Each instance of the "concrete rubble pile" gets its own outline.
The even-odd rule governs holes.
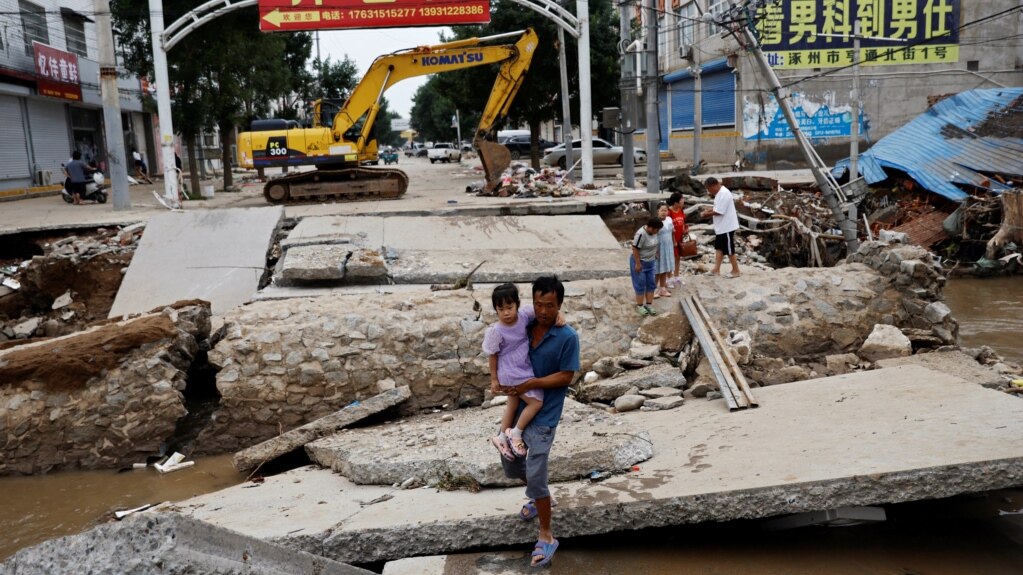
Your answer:
[[[515,162],[502,174],[500,183],[490,192],[485,191],[483,181],[473,182],[466,188],[466,192],[478,196],[509,197],[520,199],[543,197],[564,197],[598,195],[611,195],[620,190],[636,191],[625,187],[608,185],[601,188],[590,186],[576,186],[572,180],[569,172],[555,167],[543,167],[538,171],[524,163]]]
[[[100,228],[90,235],[73,235],[51,243],[41,244],[44,254],[0,267],[0,342],[38,337],[52,337],[73,332],[98,319],[105,318],[121,280],[125,268],[131,260],[146,225],[140,223],[118,228]]]
[[[210,336],[210,308],[205,302],[183,302],[164,310],[119,321],[105,323],[71,335],[27,344],[0,351],[0,409],[5,415],[0,420],[0,436],[5,457],[0,462],[0,475],[42,473],[53,470],[114,468],[133,464],[158,453],[161,443],[173,435],[178,420],[186,414],[183,395],[188,370],[199,351],[200,344]]]

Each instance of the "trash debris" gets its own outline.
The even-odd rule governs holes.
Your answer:
[[[185,456],[179,452],[175,452],[162,464],[158,463],[153,466],[162,474],[169,473],[190,467],[195,465],[195,461],[184,461]]]
[[[0,282],[3,286],[16,291],[21,289],[21,284],[16,280],[12,278],[5,278]]]
[[[117,511],[114,513],[114,517],[118,520],[120,520],[128,516],[138,512],[144,511],[151,508],[155,505],[150,503],[129,510]]]
[[[591,482],[597,482],[602,481],[612,475],[610,472],[604,471],[595,470],[590,473],[588,477]]]

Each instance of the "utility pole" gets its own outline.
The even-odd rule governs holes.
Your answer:
[[[132,208],[127,177],[126,154],[117,82],[116,61],[109,0],[94,0],[94,6],[99,50],[101,90],[104,118],[104,127],[106,143],[107,168],[112,184],[112,202],[114,210],[126,210]]]
[[[634,92],[629,85],[635,74],[633,63],[628,50],[622,50],[622,56],[620,94],[621,110],[621,131],[623,138],[623,182],[626,187],[633,188],[635,184],[634,153],[634,146],[633,133],[634,129],[633,112],[635,103]],[[627,0],[619,3],[620,25],[620,47],[629,46],[632,40],[631,35],[631,28],[628,8],[632,4]]]
[[[457,140],[455,146],[461,155],[461,148],[462,144],[461,140],[460,121],[460,116],[459,111],[456,107],[455,113],[456,111],[455,118],[456,136]]]
[[[857,232],[857,223],[848,218],[840,202],[841,189],[830,173],[825,170],[825,165],[800,128],[789,103],[790,92],[782,86],[762,50],[759,40],[753,32],[753,25],[749,20],[748,10],[750,2],[746,1],[737,10],[740,17],[739,27],[747,45],[753,53],[755,61],[770,84],[771,91],[778,103],[804,157],[809,166],[831,212],[845,239],[848,253],[854,253],[859,247]]]
[[[851,97],[853,104],[853,116],[850,131],[850,173],[849,178],[850,182],[858,178],[859,129],[862,107],[859,90],[860,82],[860,40],[861,22],[858,18],[854,24],[853,45],[854,49],[853,60],[853,83]]]
[[[660,137],[660,126],[658,108],[658,70],[656,0],[645,0],[646,54],[646,61],[647,67],[645,77],[646,127],[647,177],[647,193],[659,193],[660,171],[659,141]]]
[[[579,81],[580,103],[581,148],[582,156],[582,184],[592,184],[594,176],[592,145],[592,124],[593,120],[590,67],[589,12],[588,0],[576,0],[576,17],[579,25],[578,48]]]
[[[169,84],[169,77],[166,53],[163,40],[164,22],[162,0],[148,0],[150,15],[153,49],[154,71],[157,96],[158,112],[160,123],[160,142],[162,154],[162,162],[166,172],[168,166],[174,166],[174,142]],[[177,178],[164,176],[165,203],[171,206],[179,206],[178,197]]]
[[[568,77],[564,29],[558,26],[558,34],[562,111],[562,140],[565,146],[565,158],[566,168],[571,175],[574,164],[572,142],[573,142]]]

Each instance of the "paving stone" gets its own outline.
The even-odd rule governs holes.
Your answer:
[[[345,245],[312,245],[292,248],[286,252],[281,270],[281,276],[285,281],[298,283],[309,282],[329,282],[340,283],[345,279],[346,271],[345,263],[352,252],[350,247]]]
[[[662,410],[673,409],[682,406],[685,400],[680,396],[676,396],[672,397],[664,397],[647,400],[642,407],[654,410]]]
[[[657,398],[679,396],[683,393],[681,389],[665,387],[658,387],[645,390],[639,390],[639,394],[649,398]]]

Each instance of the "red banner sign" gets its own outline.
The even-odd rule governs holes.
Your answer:
[[[490,19],[489,0],[259,0],[260,30],[266,32],[336,29],[428,26],[488,23]]]
[[[38,42],[33,42],[35,72],[37,79],[37,88],[40,95],[76,101],[82,101],[82,94],[77,54],[66,52]]]

